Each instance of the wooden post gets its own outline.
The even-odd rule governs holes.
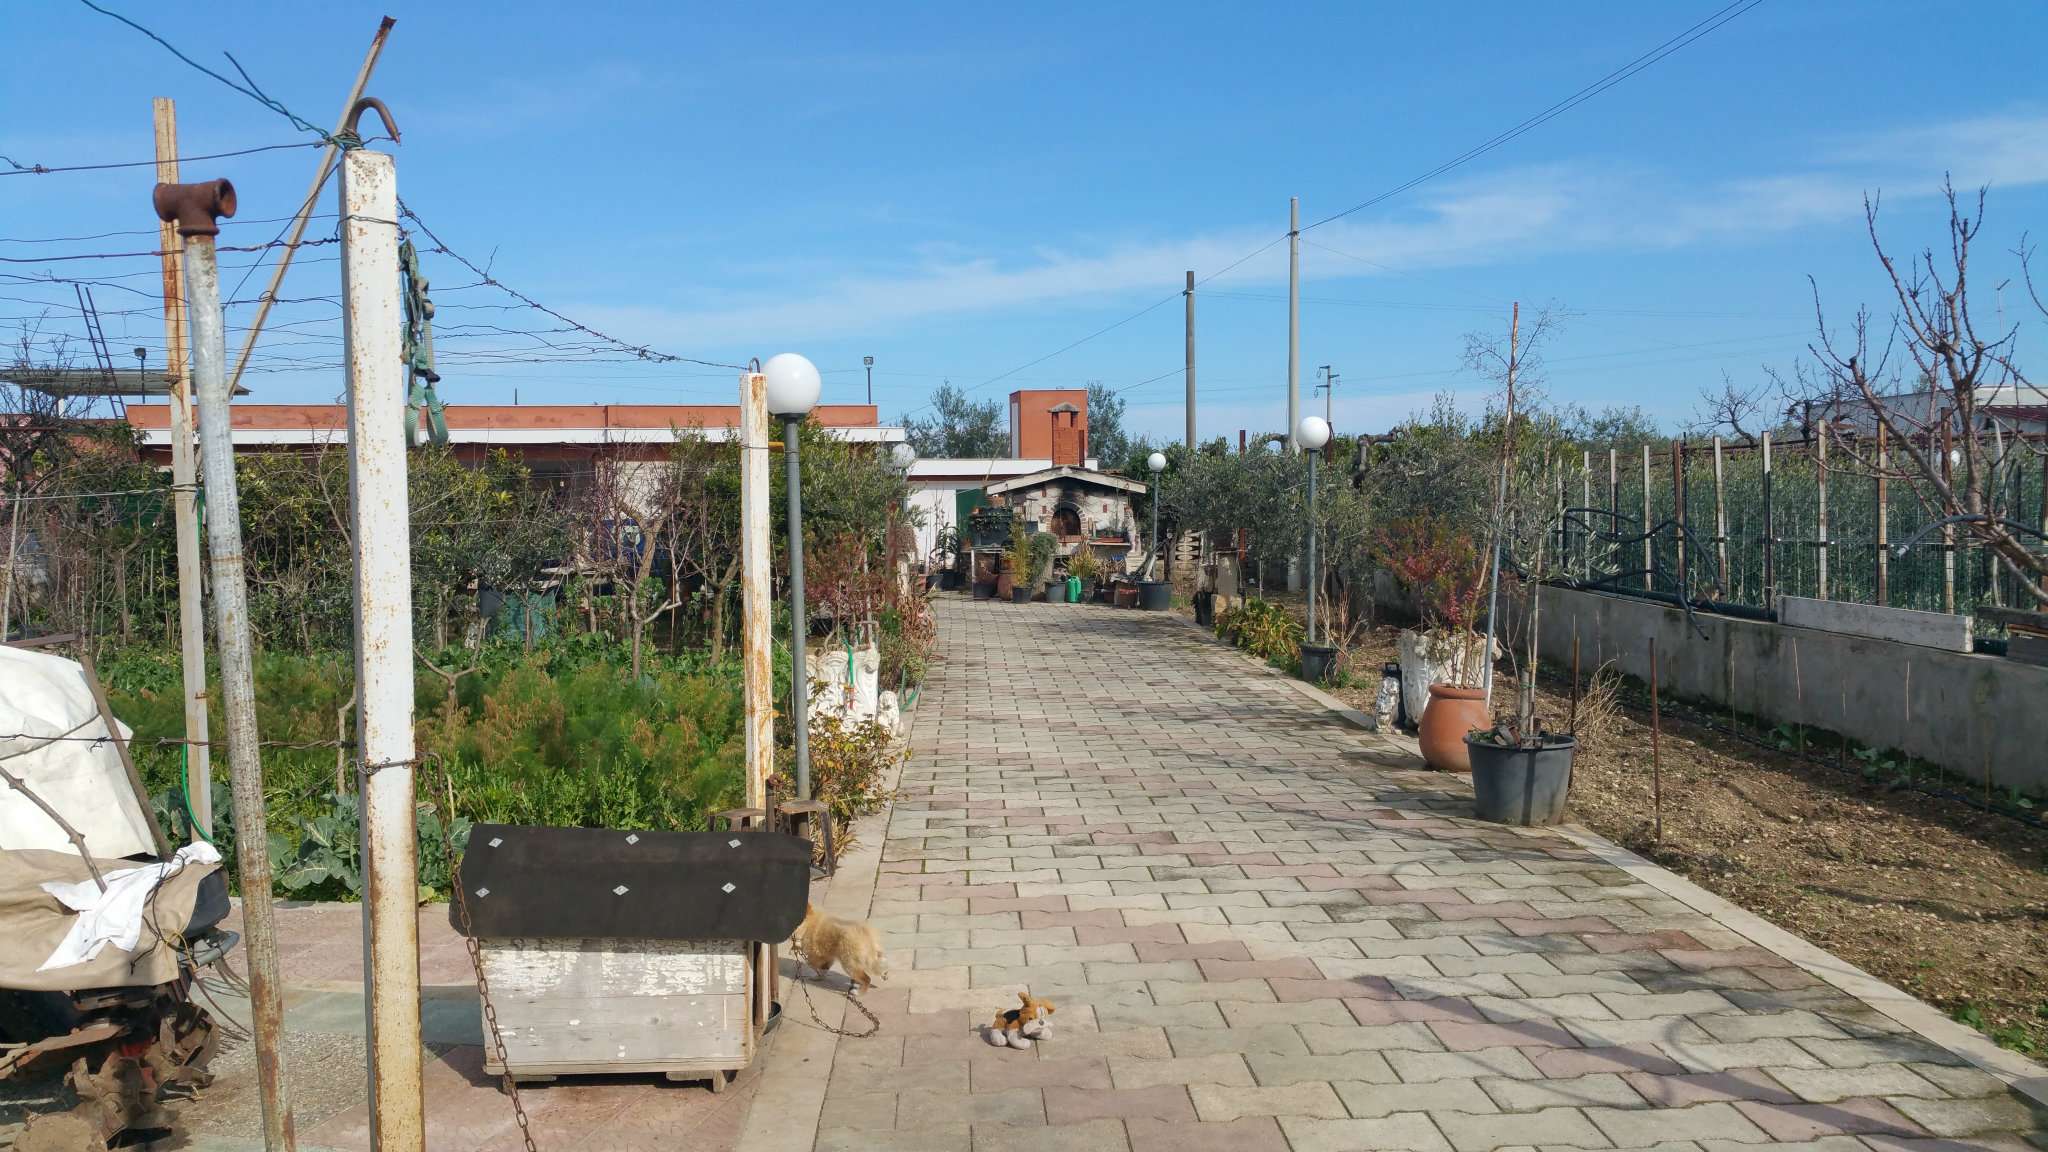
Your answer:
[[[1661,762],[1660,758],[1661,726],[1659,691],[1658,653],[1655,635],[1649,639],[1649,682],[1652,719],[1652,738],[1651,742],[1653,777],[1653,801],[1655,838],[1660,842],[1662,837],[1661,792]]]
[[[1830,599],[1830,558],[1828,492],[1828,426],[1824,421],[1816,425],[1817,540],[1817,598],[1824,601]]]
[[[193,404],[187,367],[185,302],[182,281],[182,248],[175,223],[159,221],[166,350],[165,374],[171,445],[175,537],[178,569],[178,602],[188,795],[195,839],[213,829],[202,566],[198,519],[197,470],[193,442]],[[157,181],[166,184],[179,183],[175,104],[170,98],[152,100]]]
[[[1889,606],[1888,575],[1889,571],[1888,517],[1887,428],[1880,421],[1876,430],[1875,460],[1877,471],[1875,491],[1876,577],[1876,601],[1879,606]]]
[[[1715,539],[1717,566],[1718,598],[1726,599],[1732,596],[1728,563],[1726,511],[1725,507],[1722,441],[1717,434],[1712,440],[1715,521]]]
[[[1679,593],[1682,599],[1690,599],[1691,589],[1687,559],[1686,535],[1688,524],[1686,509],[1686,491],[1684,470],[1685,448],[1683,440],[1673,439],[1671,447],[1674,505],[1675,538]]]
[[[745,728],[745,806],[762,814],[755,827],[765,826],[768,803],[766,784],[772,772],[775,753],[770,548],[771,522],[770,429],[765,376],[749,371],[740,378],[742,621]],[[761,1028],[767,1021],[773,961],[767,944],[757,944],[753,950],[754,1025]]]
[[[1591,579],[1591,524],[1585,511],[1591,504],[1591,457],[1590,450],[1582,451],[1582,492],[1580,517],[1581,521],[1581,579]]]
[[[1769,431],[1761,434],[1763,518],[1763,588],[1765,607],[1769,610],[1775,610],[1776,586],[1775,540],[1773,511],[1771,437]]]
[[[1941,528],[1944,568],[1943,599],[1943,612],[1950,613],[1955,612],[1955,527],[1951,524]],[[1943,484],[1952,491],[1953,475],[1951,456],[1953,449],[1953,421],[1950,413],[1944,409],[1942,417],[1940,472]]]
[[[1651,531],[1652,504],[1651,499],[1651,449],[1646,441],[1641,447],[1642,505],[1642,540],[1643,584],[1644,590],[1654,590],[1654,544]]]
[[[1609,514],[1608,527],[1611,537],[1619,538],[1618,519],[1618,454],[1616,448],[1610,447],[1608,454],[1608,497],[1607,506]],[[1609,560],[1612,576],[1617,576],[1620,562],[1618,543],[1612,550]]]
[[[1581,671],[1580,638],[1577,631],[1577,622],[1575,617],[1574,622],[1572,653],[1572,686],[1568,719],[1568,732],[1576,737],[1576,718],[1581,692]]]

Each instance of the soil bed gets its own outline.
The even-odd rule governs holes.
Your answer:
[[[1865,778],[1853,757],[1846,770],[1768,748],[1665,711],[1662,738],[1663,837],[1655,836],[1649,718],[1645,698],[1629,700],[1606,740],[1578,754],[1568,817],[1978,1027],[2006,1046],[2039,1056],[2048,1046],[2048,831],[1950,799]],[[1395,630],[1377,627],[1346,658],[1358,681],[1332,694],[1370,713],[1380,664],[1393,658]],[[1547,681],[1539,690],[1539,713],[1551,727],[1563,728],[1570,684]]]

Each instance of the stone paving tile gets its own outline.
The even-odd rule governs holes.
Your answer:
[[[816,1148],[1169,1152],[1385,1149],[1488,1152],[1504,1148],[1945,1152],[1939,1140],[2013,1148],[2041,1123],[1999,1084],[1853,998],[1559,835],[1473,824],[1462,782],[1421,770],[1407,745],[1359,732],[1274,676],[1171,619],[1092,606],[1016,607],[943,599],[936,606],[942,655],[925,689],[892,816],[871,917],[898,967],[873,998],[888,1040],[839,1044]],[[1028,1053],[988,1048],[973,1030],[1025,989],[1059,1002],[1053,1036]]]

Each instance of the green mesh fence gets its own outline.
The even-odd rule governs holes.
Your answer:
[[[1572,574],[1592,583],[1769,608],[1772,593],[1969,614],[1982,605],[2037,608],[2031,597],[1959,528],[1952,547],[1937,530],[1902,555],[1880,555],[1878,481],[1853,469],[1838,449],[1825,476],[1825,527],[1822,477],[1813,442],[1774,445],[1768,503],[1761,450],[1723,446],[1717,509],[1715,459],[1711,444],[1689,443],[1683,453],[1682,485],[1675,486],[1670,444],[1651,446],[1647,469],[1640,445],[1614,451],[1598,450],[1570,463],[1564,477],[1564,503],[1598,510],[1566,518],[1557,538]],[[2001,473],[1999,506],[2010,517],[2038,526],[2044,524],[2042,475],[2038,466],[2010,468]],[[1935,518],[1903,480],[1887,485],[1884,539],[1893,547],[1907,542]]]

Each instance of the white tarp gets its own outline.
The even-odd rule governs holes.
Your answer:
[[[21,780],[84,835],[93,857],[113,860],[135,854],[156,855],[149,821],[131,786],[116,748],[107,740],[90,739],[110,735],[99,716],[81,664],[46,653],[0,646],[0,766]],[[76,852],[64,831],[30,800],[0,780],[0,850],[45,849]]]

